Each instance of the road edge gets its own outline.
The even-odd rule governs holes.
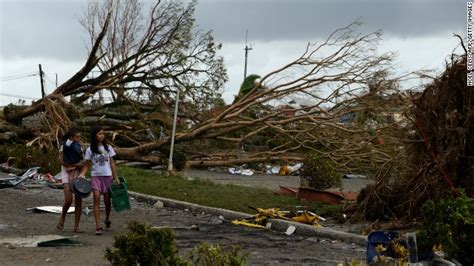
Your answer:
[[[367,236],[352,233],[339,231],[323,227],[318,228],[313,226],[295,222],[277,219],[270,219],[271,225],[271,229],[280,232],[286,232],[289,226],[294,226],[296,229],[294,234],[305,236],[312,236],[321,237],[353,243],[360,245],[365,246],[367,242]],[[245,219],[246,218],[252,217],[252,215],[245,213],[219,208],[205,206],[187,202],[172,199],[149,195],[132,191],[128,191],[129,195],[130,196],[141,202],[145,202],[153,206],[157,201],[161,201],[165,207],[185,210],[186,209],[192,212],[197,213],[202,212],[218,216],[223,216],[225,220]]]

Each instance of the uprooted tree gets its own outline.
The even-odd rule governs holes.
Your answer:
[[[359,198],[359,202],[356,207],[355,218],[361,218],[376,219],[389,216],[397,219],[404,224],[414,222],[421,214],[423,204],[429,200],[435,201],[445,198],[449,195],[457,196],[461,194],[460,189],[463,189],[468,196],[474,197],[474,163],[473,159],[474,145],[473,139],[474,133],[474,90],[467,86],[467,55],[461,37],[461,41],[465,53],[460,55],[453,54],[446,64],[446,70],[438,77],[434,78],[430,84],[412,100],[413,104],[407,109],[406,116],[409,122],[405,135],[405,145],[394,158],[400,159],[387,162],[386,166],[379,171],[377,183],[363,191]]]
[[[84,66],[74,75],[49,95],[27,107],[9,106],[4,111],[6,129],[2,133],[9,141],[22,134],[32,145],[55,146],[65,129],[73,125],[85,128],[92,124],[102,124],[113,133],[112,139],[117,146],[116,151],[121,158],[163,164],[163,156],[170,143],[171,120],[176,90],[181,92],[180,122],[176,136],[176,142],[181,150],[195,156],[188,162],[188,166],[214,166],[282,160],[302,160],[302,153],[311,152],[334,162],[346,171],[371,171],[393,159],[398,154],[399,132],[404,130],[403,122],[389,117],[392,110],[402,113],[408,98],[398,92],[398,79],[391,79],[389,70],[392,54],[378,55],[376,49],[381,36],[379,32],[363,35],[356,32],[358,22],[337,30],[326,39],[314,44],[310,43],[299,58],[257,79],[252,88],[230,105],[224,105],[219,92],[227,78],[222,59],[215,55],[220,46],[215,44],[210,32],[195,31],[193,15],[196,2],[184,5],[178,1],[158,1],[143,19],[139,1],[103,1],[101,5],[96,2],[90,4],[82,23],[90,35],[90,51]],[[210,144],[225,147],[240,147],[247,143],[264,143],[267,149],[257,152],[230,155],[226,153],[218,159],[206,149]],[[21,121],[33,116],[42,123],[33,129],[25,129]],[[160,132],[161,127],[165,133],[159,139],[144,132]],[[109,95],[114,100],[105,104],[99,95]]]

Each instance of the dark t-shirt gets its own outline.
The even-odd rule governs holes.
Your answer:
[[[74,142],[68,146],[67,147],[66,142],[64,142],[63,145],[63,159],[64,163],[70,164],[74,164],[80,162],[83,158],[83,152],[81,148],[81,146],[79,142]]]

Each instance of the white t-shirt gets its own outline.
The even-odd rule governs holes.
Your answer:
[[[103,146],[99,146],[97,150],[101,153],[99,154],[93,154],[90,147],[87,148],[85,156],[85,159],[91,161],[92,163],[92,169],[91,176],[112,176],[112,172],[110,164],[110,158],[111,158],[116,155],[115,151],[113,149],[109,144],[108,147],[109,151],[107,152],[104,148]]]

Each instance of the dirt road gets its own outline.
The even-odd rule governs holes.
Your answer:
[[[9,237],[20,237],[36,235],[56,234],[70,236],[76,235],[77,239],[84,244],[79,247],[57,247],[23,248],[0,247],[0,265],[109,265],[104,258],[104,249],[113,245],[113,234],[126,232],[126,223],[134,220],[143,221],[156,226],[169,226],[175,228],[177,243],[181,254],[185,257],[193,247],[202,243],[219,244],[225,247],[237,244],[251,254],[247,261],[249,265],[272,265],[276,264],[309,265],[332,265],[346,258],[362,260],[365,258],[365,247],[314,237],[289,236],[280,233],[246,228],[231,225],[207,214],[193,214],[185,211],[166,208],[158,209],[132,200],[132,210],[119,213],[112,213],[112,229],[99,236],[94,235],[94,220],[92,215],[82,217],[81,226],[85,233],[75,235],[72,231],[74,215],[68,215],[64,231],[60,232],[55,229],[59,214],[45,213],[33,213],[24,209],[37,206],[62,204],[62,191],[44,187],[37,189],[22,190],[18,189],[0,189],[0,238]],[[186,229],[194,224],[199,227],[199,231]],[[87,198],[86,204],[91,205],[91,199]]]
[[[300,176],[283,176],[275,175],[255,174],[251,176],[233,175],[223,170],[215,171],[188,169],[183,174],[191,178],[206,179],[219,183],[226,184],[231,184],[254,187],[268,188],[274,191],[278,190],[280,185],[284,186],[297,187],[300,185]],[[342,181],[344,191],[353,191],[358,192],[368,184],[372,182],[370,179],[362,178],[349,179],[343,178]]]

